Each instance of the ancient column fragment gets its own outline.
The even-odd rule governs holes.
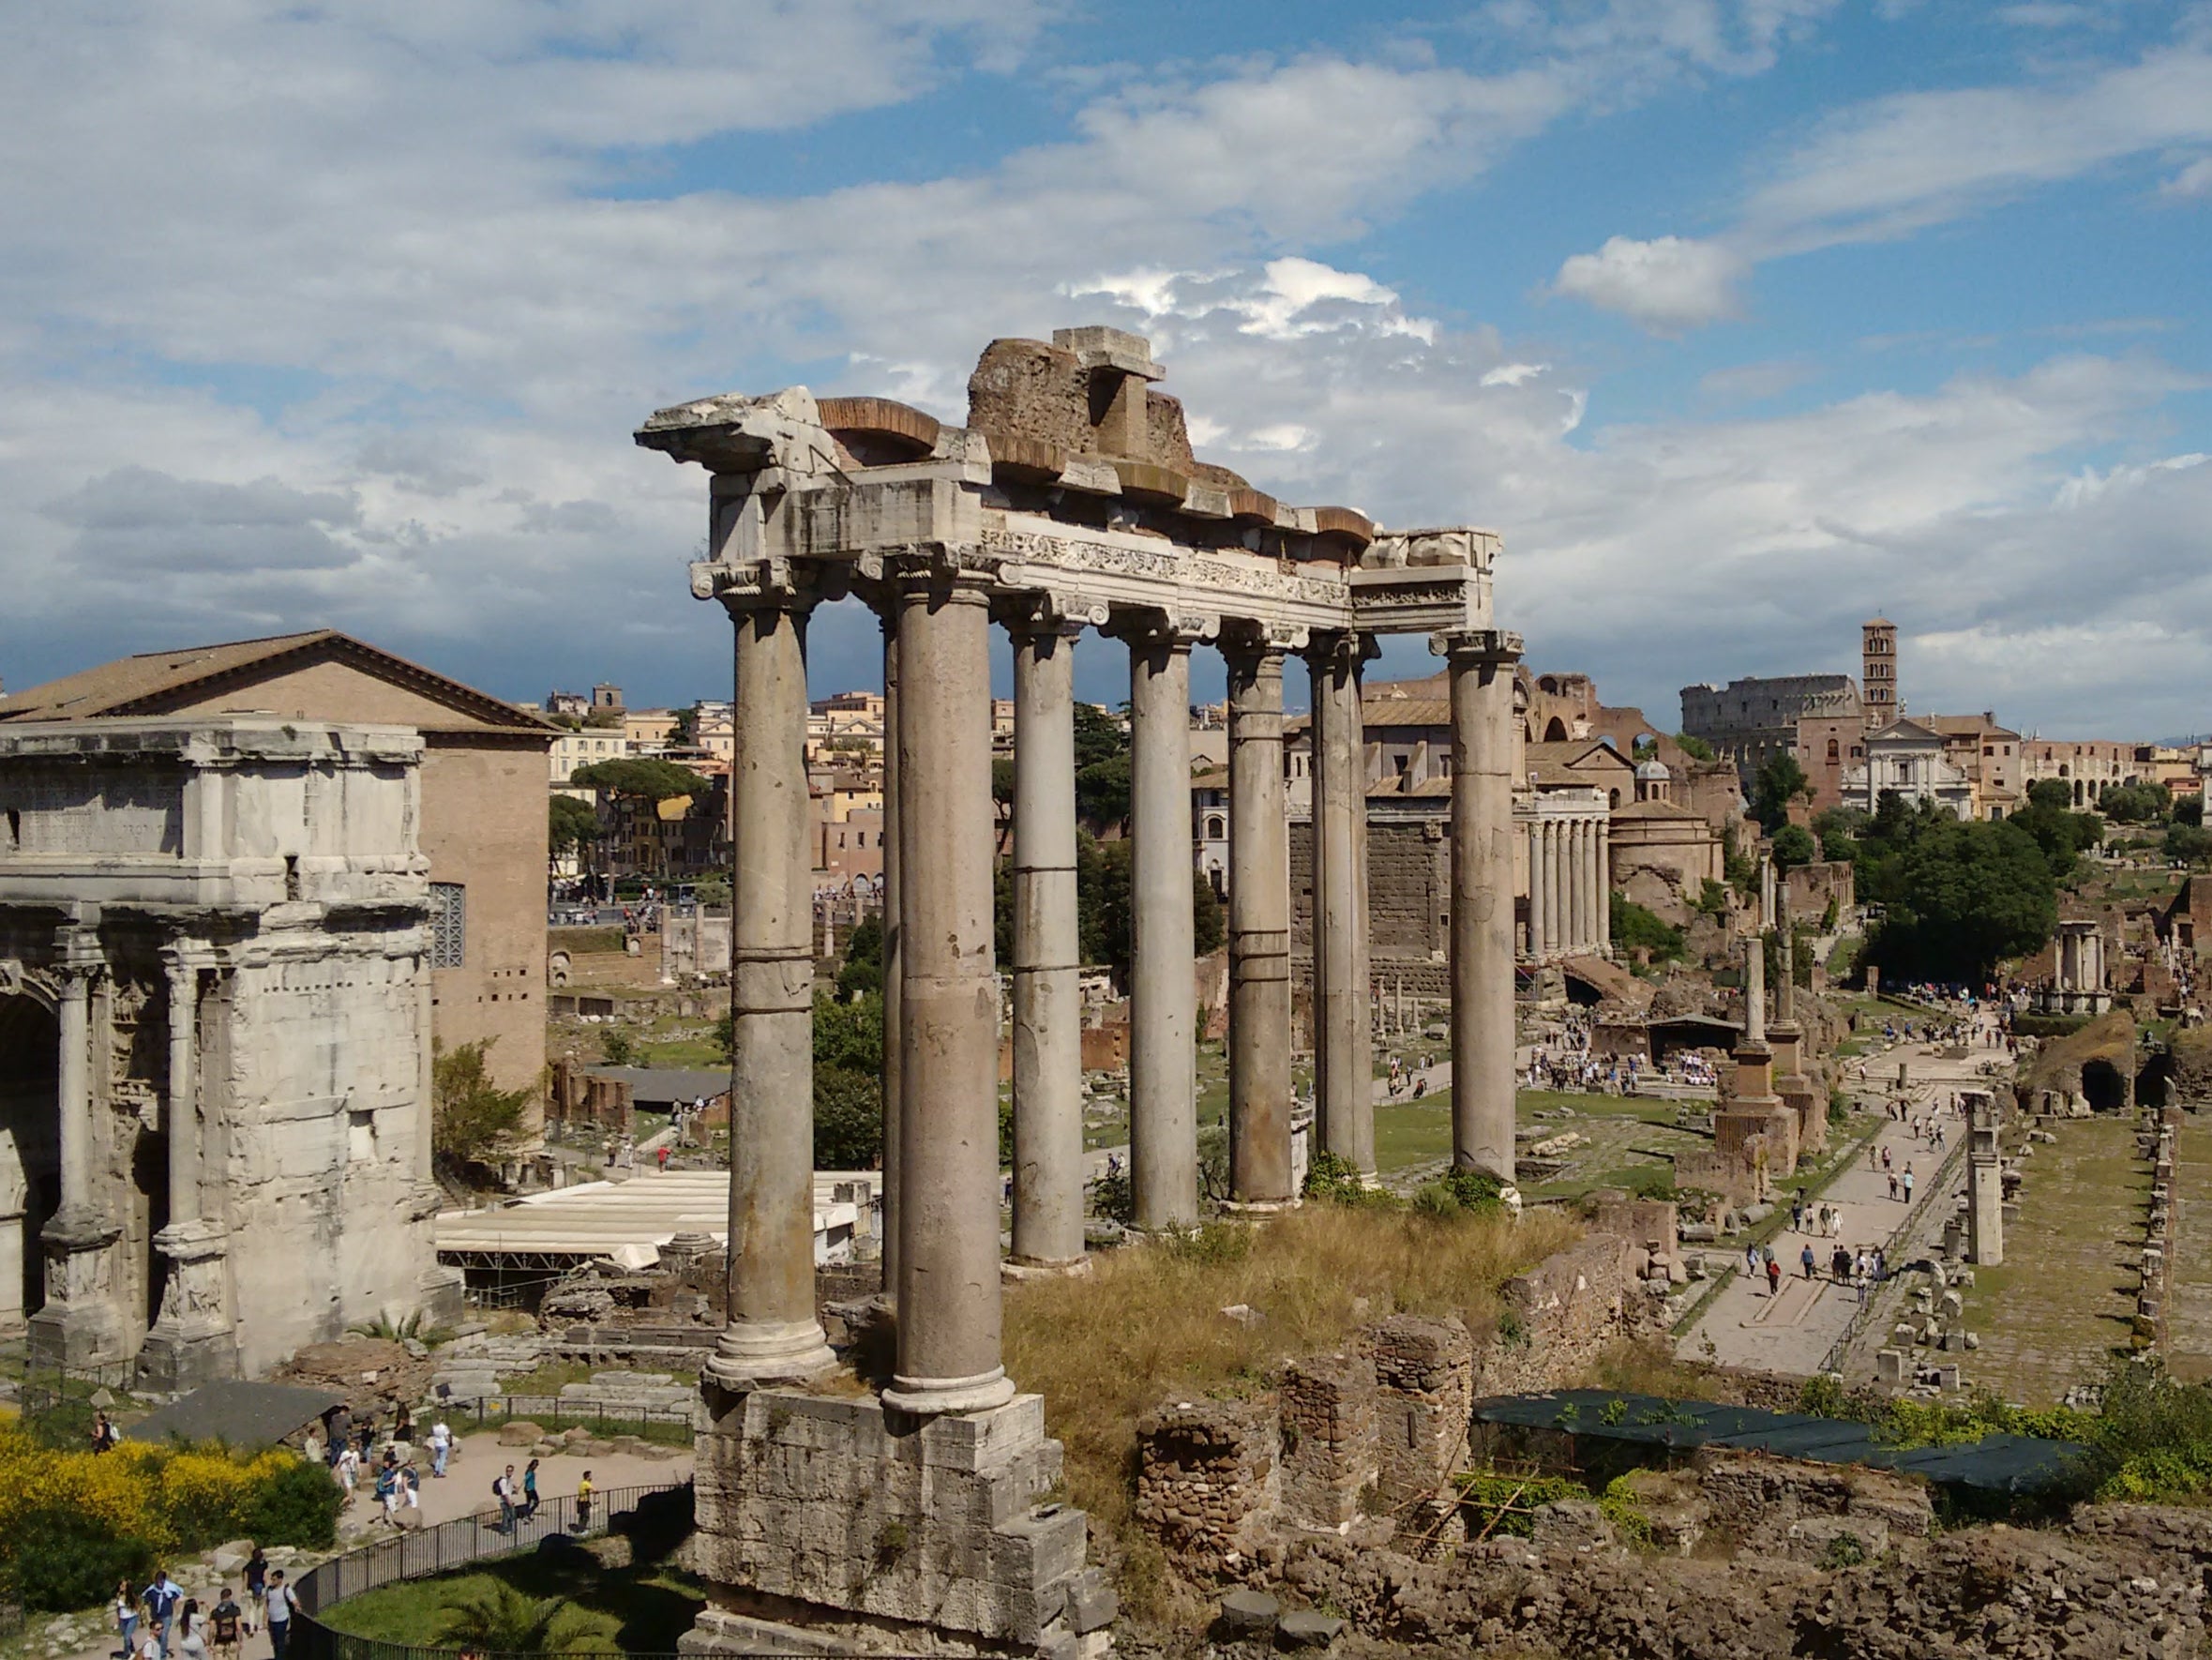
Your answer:
[[[1073,656],[1080,624],[1031,617],[1013,626],[1015,708],[1013,1010],[1014,1186],[1012,1256],[1017,1267],[1068,1270],[1084,1261],[1084,1214],[1080,970],[1076,896]]]
[[[1598,833],[1597,879],[1597,913],[1599,935],[1599,947],[1601,954],[1609,956],[1611,951],[1610,907],[1612,885],[1610,864],[1610,834],[1609,822],[1601,822]]]
[[[1230,808],[1229,926],[1229,1138],[1231,1199],[1246,1208],[1272,1208],[1292,1204],[1290,1033],[1288,831],[1284,785],[1283,651],[1260,638],[1244,638],[1224,646],[1228,664]]]
[[[1453,1166],[1486,1170],[1510,1184],[1514,1180],[1513,905],[1515,888],[1512,797],[1513,679],[1521,644],[1517,635],[1484,629],[1435,638],[1431,647],[1448,656],[1453,738],[1451,868],[1451,945]]]
[[[169,994],[168,1078],[165,1117],[168,1138],[170,1223],[196,1222],[201,1215],[201,1137],[196,1082],[196,1035],[199,987],[198,969],[184,960],[173,958],[166,965]]]
[[[735,630],[733,746],[730,780],[733,876],[731,969],[732,1052],[727,1322],[707,1370],[730,1389],[805,1378],[834,1362],[814,1310],[812,1061],[813,922],[808,791],[804,751],[808,711],[804,633],[807,597],[789,592],[730,606]]]
[[[1963,1090],[1960,1098],[1968,1119],[1968,1225],[1970,1260],[1979,1265],[2001,1265],[2004,1260],[2003,1227],[2002,1161],[1998,1144],[1998,1118],[1993,1094],[1983,1090]]]
[[[965,1412],[1001,1405],[1015,1393],[1002,1366],[997,1139],[998,989],[993,957],[993,830],[987,596],[984,584],[960,577],[915,573],[901,579],[899,621],[902,907],[902,1136],[897,1365],[885,1404],[922,1413]]]
[[[1525,839],[1528,877],[1527,955],[1531,961],[1541,960],[1543,953],[1543,932],[1546,922],[1543,906],[1542,870],[1542,820],[1531,818],[1527,823]]]
[[[1546,924],[1544,948],[1545,959],[1556,958],[1561,951],[1566,935],[1563,886],[1561,880],[1559,825],[1556,820],[1541,820],[1543,834],[1543,874]]]
[[[1131,1170],[1135,1223],[1141,1230],[1194,1227],[1199,1217],[1195,1094],[1196,990],[1193,971],[1193,854],[1190,804],[1188,669],[1193,631],[1157,621],[1125,628],[1131,657],[1133,881],[1131,1006]]]
[[[1366,912],[1362,853],[1364,820],[1363,755],[1356,636],[1337,635],[1318,643],[1308,655],[1313,709],[1315,898],[1317,1126],[1322,1150],[1348,1161],[1362,1172],[1374,1170],[1372,1043],[1365,945]]]

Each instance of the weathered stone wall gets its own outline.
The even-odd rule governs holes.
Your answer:
[[[1638,1328],[1640,1309],[1634,1300],[1644,1294],[1634,1275],[1635,1245],[1618,1235],[1595,1231],[1505,1283],[1498,1339],[1475,1356],[1474,1395],[1485,1396],[1557,1387],[1565,1380],[1583,1377],[1611,1344]]]
[[[1281,1428],[1283,1517],[1295,1527],[1341,1530],[1358,1514],[1361,1495],[1373,1485],[1377,1476],[1375,1366],[1366,1354],[1337,1354],[1297,1359],[1287,1365],[1277,1395]]]
[[[1434,1000],[1450,997],[1447,927],[1449,909],[1449,838],[1441,819],[1420,822],[1370,822],[1368,835],[1370,980],[1372,989],[1390,996],[1402,982],[1407,995]],[[1310,965],[1312,958],[1313,873],[1311,821],[1306,819],[1290,824],[1291,949],[1294,962]]]
[[[1138,1422],[1139,1464],[1136,1513],[1187,1570],[1209,1575],[1235,1570],[1256,1553],[1282,1502],[1281,1420],[1273,1397],[1222,1402],[1202,1398],[1166,1405]]]
[[[1061,1475],[1061,1445],[1046,1437],[1042,1397],[1020,1395],[1001,1409],[915,1421],[886,1411],[876,1397],[829,1397],[776,1389],[729,1397],[709,1390],[711,1426],[698,1440],[692,1568],[710,1583],[710,1604],[691,1639],[701,1649],[727,1652],[768,1628],[874,1631],[878,1638],[919,1640],[926,1627],[1074,1655],[1102,1653],[1114,1603],[1100,1576],[1086,1567],[1087,1518],[1081,1510],[1042,1502]],[[794,1652],[756,1647],[733,1652]]]
[[[1855,867],[1845,860],[1791,868],[1784,875],[1784,898],[1789,915],[1797,921],[1819,924],[1831,901],[1836,905],[1839,915],[1847,918],[1855,906]]]

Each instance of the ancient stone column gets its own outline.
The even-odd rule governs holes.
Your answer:
[[[1131,655],[1133,878],[1131,1004],[1131,1170],[1135,1224],[1144,1230],[1189,1228],[1198,1220],[1195,1091],[1196,990],[1193,971],[1193,855],[1190,799],[1188,667],[1193,633],[1165,622],[1124,629]]]
[[[201,1139],[195,1074],[199,974],[196,967],[177,958],[166,964],[169,997],[168,1073],[166,1117],[168,1139],[168,1177],[171,1224],[197,1221],[201,1215]]]
[[[898,1283],[900,1199],[902,984],[901,980],[900,778],[898,761],[899,659],[897,626],[900,607],[894,596],[881,606],[884,687],[883,806],[879,843],[881,855],[880,915],[882,1013],[880,1078],[883,1132],[881,1169],[882,1214],[881,1284],[895,1301]]]
[[[1610,866],[1610,836],[1609,822],[1600,822],[1597,837],[1597,898],[1596,902],[1599,949],[1601,954],[1609,956],[1611,948],[1610,921],[1610,901],[1612,891]]]
[[[1763,1044],[1766,1040],[1765,1000],[1765,954],[1763,934],[1754,934],[1746,942],[1744,973],[1746,1022],[1745,1034],[1748,1044]]]
[[[814,953],[808,785],[804,755],[808,711],[804,631],[809,598],[788,590],[730,606],[735,632],[733,743],[730,777],[733,880],[731,954],[732,1050],[727,1322],[707,1369],[714,1381],[733,1390],[804,1378],[834,1363],[815,1313],[813,1237],[812,1007]]]
[[[1997,1117],[1992,1094],[1982,1090],[1962,1090],[1960,1098],[1968,1117],[1968,1255],[1977,1265],[2002,1265],[2003,1260],[2002,1162],[1998,1145]]]
[[[1451,1033],[1454,1167],[1485,1170],[1511,1184],[1514,1177],[1513,909],[1514,871],[1512,800],[1513,671],[1521,654],[1518,636],[1487,630],[1437,637],[1431,646],[1448,656],[1452,732],[1451,885]]]
[[[1559,822],[1556,819],[1541,819],[1544,829],[1544,958],[1557,957],[1566,944],[1566,893],[1559,881]]]
[[[1273,1208],[1293,1203],[1291,1160],[1288,831],[1284,785],[1283,651],[1264,639],[1247,636],[1224,646],[1228,665],[1230,808],[1229,828],[1229,1136],[1232,1200],[1248,1208]]]
[[[1366,961],[1366,895],[1363,878],[1364,807],[1363,752],[1356,636],[1338,635],[1317,643],[1309,655],[1314,745],[1315,950],[1318,1035],[1317,1064],[1317,1127],[1322,1149],[1366,1171],[1374,1170],[1372,1041]]]
[[[1573,898],[1573,927],[1572,949],[1575,955],[1588,955],[1593,936],[1590,898],[1590,823],[1577,819],[1571,826],[1572,878]]]
[[[61,1214],[88,1213],[92,1206],[91,1176],[93,1156],[89,1022],[91,973],[72,963],[60,969],[60,994],[57,1006],[58,1049],[57,1100]]]
[[[95,1185],[92,980],[102,965],[97,935],[80,926],[63,930],[63,960],[58,963],[56,1099],[61,1185],[60,1206],[40,1230],[40,1245],[46,1259],[47,1303],[30,1321],[29,1349],[34,1365],[82,1365],[116,1357],[121,1334],[108,1259],[122,1229]]]
[[[963,1412],[1001,1405],[1014,1395],[1002,1367],[999,1214],[997,1056],[1000,1001],[993,958],[994,817],[991,791],[991,702],[987,596],[984,585],[960,577],[918,573],[902,579],[899,600],[902,976],[902,1126],[897,1363],[885,1404],[917,1413]]]
[[[1012,1255],[1017,1268],[1068,1271],[1084,1261],[1084,1170],[1078,928],[1072,659],[1082,624],[1030,616],[1013,626],[1015,705],[1013,1011],[1014,1193]]]
[[[1528,877],[1530,919],[1529,956],[1532,961],[1542,961],[1544,950],[1544,937],[1550,922],[1545,913],[1543,887],[1543,822],[1541,817],[1534,817],[1528,822]]]

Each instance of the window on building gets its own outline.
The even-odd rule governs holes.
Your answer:
[[[1840,759],[1840,740],[1831,737],[1827,744],[1827,762],[1831,764],[1838,762]]]
[[[431,968],[436,969],[459,968],[463,965],[465,955],[465,884],[432,883],[429,889],[429,925],[431,939]]]

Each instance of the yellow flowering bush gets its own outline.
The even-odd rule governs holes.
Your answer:
[[[0,1567],[10,1571],[29,1607],[67,1608],[99,1601],[117,1578],[143,1574],[163,1553],[202,1548],[235,1536],[256,1537],[263,1544],[328,1545],[339,1497],[325,1472],[280,1448],[246,1457],[216,1445],[182,1449],[127,1441],[106,1454],[39,1447],[17,1422],[0,1422]]]

